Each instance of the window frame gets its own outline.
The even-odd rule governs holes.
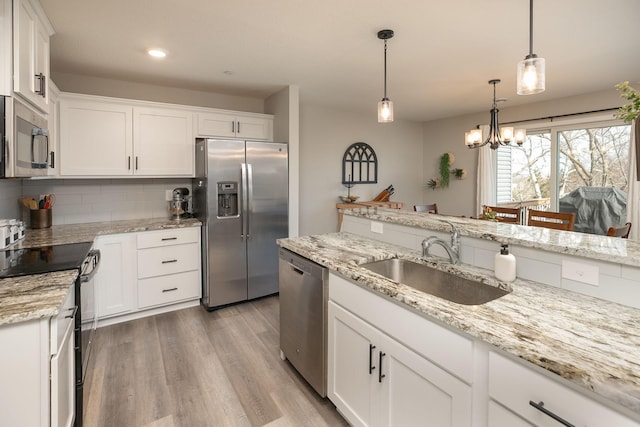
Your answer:
[[[567,118],[559,120],[551,119],[542,123],[538,121],[526,123],[518,123],[518,127],[526,130],[527,135],[532,134],[548,132],[550,135],[550,152],[551,156],[550,163],[550,205],[552,210],[558,211],[559,202],[558,191],[559,161],[559,154],[558,134],[563,131],[597,127],[609,127],[625,125],[630,125],[622,120],[614,117],[613,112],[605,115],[600,114],[587,117],[583,117]],[[494,166],[493,170],[494,176],[496,198],[498,193],[498,154],[493,159]],[[509,124],[509,122],[501,125],[502,126]]]

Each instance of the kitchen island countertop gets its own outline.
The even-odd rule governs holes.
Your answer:
[[[0,326],[8,324],[57,315],[68,290],[74,283],[79,273],[76,269],[62,271],[0,279]],[[140,219],[64,225],[57,225],[44,229],[28,229],[24,239],[12,245],[6,249],[17,249],[87,242],[93,242],[97,236],[102,235],[202,226],[198,219],[183,219],[178,221],[166,219]]]
[[[345,209],[343,215],[417,228],[449,233],[451,227],[444,221],[448,221],[455,225],[463,236],[499,242],[503,244],[511,244],[563,254],[578,256],[595,260],[611,262],[632,266],[640,266],[640,241],[576,232],[571,232],[540,227],[527,226],[445,215],[429,214],[393,209],[373,208]]]
[[[455,266],[443,261],[424,261],[418,252],[349,233],[326,234],[278,240],[279,245],[328,268],[349,279],[419,313],[556,374],[576,385],[632,411],[640,418],[640,360],[637,355],[640,344],[640,310],[531,281],[518,279],[510,284],[499,283],[488,271],[464,264]],[[362,268],[361,264],[395,257],[405,258],[462,276],[478,279],[487,284],[513,290],[510,294],[478,306],[466,306],[450,302],[397,283]]]

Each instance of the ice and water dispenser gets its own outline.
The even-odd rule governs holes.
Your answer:
[[[217,217],[220,218],[238,216],[238,183],[233,181],[217,182],[218,208]]]

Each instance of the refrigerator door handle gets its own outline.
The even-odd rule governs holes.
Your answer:
[[[247,178],[247,164],[242,162],[241,167],[241,188],[240,190],[241,194],[240,198],[241,208],[241,237],[243,240],[247,237],[245,223],[247,219],[247,202],[248,185]]]
[[[247,239],[251,239],[251,233],[253,201],[253,178],[252,165],[247,163],[247,180],[248,184],[247,195],[247,217],[246,215],[247,221]]]

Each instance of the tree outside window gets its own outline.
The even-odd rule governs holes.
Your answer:
[[[611,125],[574,127],[570,129],[564,128],[555,128],[539,131],[528,131],[527,139],[521,147],[515,146],[499,147],[497,155],[497,204],[507,206],[558,211],[557,201],[578,188],[589,187],[599,187],[614,188],[626,193],[628,188],[630,125]],[[552,206],[552,200],[556,200],[556,205]]]

